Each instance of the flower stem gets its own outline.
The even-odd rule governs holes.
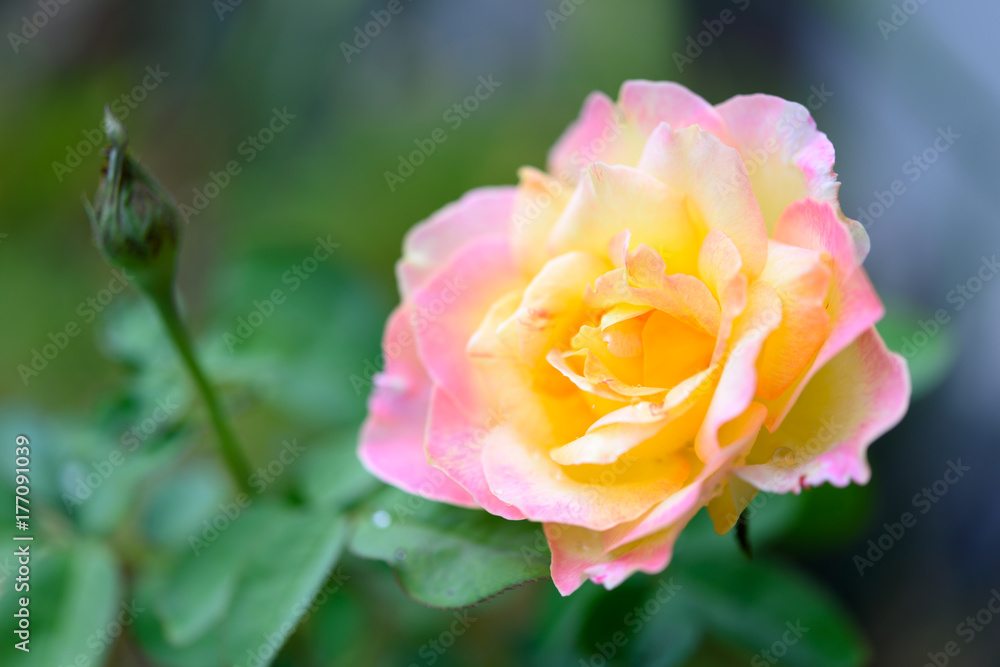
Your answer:
[[[245,493],[249,493],[249,478],[251,474],[251,468],[226,417],[217,394],[208,379],[197,359],[189,333],[179,315],[172,288],[169,284],[145,290],[155,305],[172,341],[180,354],[205,403],[218,438],[223,458],[238,488]]]

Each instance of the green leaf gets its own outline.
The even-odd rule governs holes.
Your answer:
[[[906,360],[911,374],[913,397],[918,398],[929,393],[944,381],[957,359],[958,353],[953,327],[954,313],[944,313],[949,319],[942,324],[934,319],[936,314],[896,300],[886,299],[887,311],[885,317],[876,326],[890,350],[900,353]]]
[[[122,435],[128,426],[98,428],[84,419],[66,418],[43,414],[26,407],[21,418],[14,410],[0,411],[0,433],[10,441],[20,433],[27,433],[31,440],[31,500],[34,507],[48,505],[57,517],[67,516],[84,534],[109,535],[126,523],[150,477],[158,474],[183,452],[188,440],[186,434],[173,432],[155,435],[134,447],[123,444]],[[12,457],[7,461],[0,460],[0,489],[14,480]]]
[[[871,514],[872,499],[875,495],[874,486],[870,484],[864,486],[852,484],[844,488],[839,488],[825,484],[805,490],[794,499],[801,504],[802,510],[794,526],[782,544],[794,547],[797,551],[820,552],[840,546],[860,536]]]
[[[754,656],[745,650],[737,648],[707,637],[702,642],[693,658],[684,663],[684,667],[732,667],[736,665],[750,665],[750,667],[757,667],[749,663]],[[763,664],[771,667],[772,663],[764,660]],[[773,663],[779,667],[781,662]]]
[[[574,664],[584,656],[578,645],[585,645],[588,638],[580,637],[598,604],[617,593],[607,592],[596,586],[584,586],[569,597],[560,596],[554,586],[543,592],[538,603],[543,606],[539,615],[540,626],[537,631],[538,645],[532,652],[536,659],[535,664],[557,667]]]
[[[673,667],[683,665],[697,650],[704,634],[702,623],[680,599],[671,604],[664,605],[663,610],[652,618],[648,626],[642,630],[634,649],[634,663],[650,667]]]
[[[216,382],[250,386],[257,397],[297,421],[331,426],[360,421],[364,414],[364,399],[370,389],[371,372],[366,373],[366,359],[369,366],[377,359],[384,317],[392,303],[355,273],[344,268],[336,251],[304,280],[293,271],[307,258],[311,258],[317,243],[312,239],[310,244],[296,248],[274,249],[255,253],[219,276],[217,317],[204,338],[203,357]]]
[[[479,510],[464,509],[436,503],[388,488],[360,514],[350,546],[351,551],[360,557],[381,560],[391,565],[398,573],[401,584],[410,596],[423,603],[438,607],[458,607],[472,605],[522,583],[548,576],[550,556],[540,525],[522,521],[510,521]]]
[[[678,580],[684,583],[686,597],[695,605],[710,632],[722,639],[757,653],[780,643],[788,650],[781,658],[781,664],[791,667],[851,667],[864,664],[869,655],[866,644],[855,624],[842,607],[814,582],[789,566],[748,561],[741,558],[691,559],[671,566]]]
[[[757,494],[745,511],[749,521],[748,537],[751,545],[755,551],[785,536],[795,525],[803,506],[801,497],[790,494],[771,494],[763,492]],[[682,532],[673,552],[680,558],[730,556],[743,558],[734,529],[722,537],[716,533],[706,510],[701,510],[691,521]]]
[[[207,634],[187,646],[179,647],[172,645],[164,635],[164,627],[156,613],[147,613],[139,616],[132,629],[145,654],[157,665],[165,667],[216,667],[221,664],[225,664],[223,650],[215,638]],[[161,573],[155,574],[148,571],[137,581],[134,592],[139,605],[155,611],[157,601],[169,579]]]
[[[227,623],[226,637],[228,649],[227,654],[234,661],[245,658],[247,649],[257,649],[269,643],[276,650],[293,632],[341,555],[347,536],[345,519],[334,515],[324,514],[292,516],[274,516],[282,524],[273,528],[275,534],[268,540],[256,546],[254,555],[243,574]]]
[[[542,643],[534,653],[536,665],[548,667],[576,667],[581,664],[640,665],[651,667],[680,667],[697,649],[704,634],[700,618],[685,597],[684,585],[669,571],[655,577],[636,575],[611,592],[598,586],[587,584],[567,598],[561,598],[552,587],[543,617],[550,625],[541,632]]]
[[[162,637],[171,647],[201,655],[216,653],[232,663],[248,660],[250,654],[258,654],[261,665],[268,665],[308,610],[315,595],[339,558],[346,540],[346,521],[335,513],[324,511],[307,512],[261,499],[244,511],[235,503],[230,509],[235,518],[218,519],[218,533],[199,528],[198,554],[191,553],[160,581],[155,574],[145,585],[151,589],[157,612],[163,623]],[[156,632],[148,631],[143,634],[161,654],[166,650]],[[177,664],[178,659],[167,657],[168,663]]]
[[[336,664],[349,665],[373,664],[375,654],[384,655],[386,628],[375,621],[381,614],[369,614],[360,600],[371,602],[377,595],[369,586],[361,589],[354,588],[329,596],[324,604],[318,605],[324,599],[322,594],[317,598],[315,614],[302,627],[303,642],[299,645],[311,647],[315,665],[323,664],[323,657],[336,656]],[[289,664],[301,664],[298,660]]]
[[[127,383],[122,389],[137,405],[141,418],[148,417],[159,399],[171,398],[180,404],[182,413],[194,398],[193,387],[177,354],[152,303],[146,299],[136,296],[115,303],[105,311],[100,322],[100,345],[103,352],[112,360],[128,370]]]
[[[199,526],[201,534],[197,537],[206,541],[196,543],[186,557],[173,572],[158,598],[156,604],[157,612],[164,621],[166,639],[177,647],[191,644],[212,627],[222,622],[231,606],[246,563],[256,546],[256,531],[268,531],[266,517],[260,512],[247,512],[234,520],[230,526],[228,517],[221,513],[209,518],[203,526]],[[221,534],[210,524],[215,518],[222,529]],[[240,510],[238,505],[232,504],[234,514]]]
[[[30,544],[31,558],[30,591],[14,592],[12,580],[5,583],[0,608],[3,620],[0,626],[4,640],[0,645],[0,663],[6,667],[31,667],[41,665],[82,664],[81,656],[93,664],[104,664],[115,640],[125,627],[145,611],[128,600],[122,601],[116,562],[110,550],[97,542],[82,541],[72,543],[65,549],[43,555],[37,542],[16,544]],[[23,596],[29,597],[30,653],[15,649],[14,614],[19,608],[18,599]]]
[[[298,482],[307,502],[330,509],[342,509],[377,488],[379,483],[361,464],[357,454],[357,432],[352,430],[329,439],[312,447],[304,454],[302,463],[295,468],[298,478]]]
[[[229,501],[229,480],[224,469],[218,463],[195,460],[179,467],[152,487],[149,497],[142,510],[140,527],[144,536],[153,543],[177,550],[191,549],[188,540],[191,528],[219,511],[219,506]]]
[[[91,534],[107,536],[119,529],[134,509],[150,478],[166,469],[183,451],[186,441],[180,438],[170,438],[165,445],[156,448],[149,446],[139,448],[132,452],[123,447],[108,451],[92,448],[93,454],[76,454],[76,460],[67,461],[64,474],[63,506],[83,531]],[[97,441],[101,438],[100,434],[92,434],[81,428],[76,433],[77,441],[83,443],[89,439]]]

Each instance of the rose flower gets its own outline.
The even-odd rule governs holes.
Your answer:
[[[519,186],[475,189],[409,232],[397,270],[402,301],[388,321],[383,345],[385,369],[376,376],[359,452],[368,470],[392,485],[426,498],[544,524],[556,587],[567,595],[588,579],[612,589],[636,570],[654,574],[666,567],[681,530],[705,506],[719,534],[729,531],[758,490],[784,494],[828,482],[837,486],[869,481],[868,444],[899,422],[909,402],[909,376],[903,359],[889,352],[874,327],[884,310],[862,267],[869,243],[862,225],[843,216],[838,203],[833,146],[801,105],[766,95],[737,96],[715,107],[678,84],[631,81],[623,85],[617,103],[596,92],[550,153],[547,172],[523,167]]]

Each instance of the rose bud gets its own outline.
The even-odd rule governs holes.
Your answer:
[[[127,134],[124,127],[107,108],[104,123],[110,146],[106,149],[107,160],[93,204],[84,202],[93,228],[96,244],[109,263],[134,274],[139,285],[147,291],[163,289],[173,283],[179,240],[179,211],[174,198],[152,175],[146,168],[127,151]]]

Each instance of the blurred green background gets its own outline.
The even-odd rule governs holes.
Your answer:
[[[325,582],[329,595],[294,633],[275,665],[757,665],[790,621],[816,619],[810,646],[773,660],[799,665],[918,665],[955,640],[961,665],[996,665],[1000,651],[1000,617],[966,642],[959,625],[985,607],[1000,579],[1000,511],[995,472],[1000,461],[1000,347],[1000,288],[987,282],[959,307],[948,297],[1000,249],[997,111],[1000,7],[985,0],[942,2],[647,1],[400,1],[401,11],[366,39],[358,36],[388,2],[76,1],[17,1],[0,8],[0,268],[3,323],[0,350],[0,423],[5,450],[19,432],[32,437],[32,522],[41,535],[33,568],[34,656],[10,650],[11,549],[0,547],[1,664],[50,665],[77,650],[95,665],[230,665],[216,649],[219,635],[236,647],[242,619],[274,598],[249,594],[240,577],[282,561],[313,583],[280,579],[290,592]],[[749,564],[728,537],[710,539],[699,522],[672,567],[660,577],[637,576],[610,595],[591,585],[562,600],[548,581],[529,583],[473,609],[467,632],[452,638],[454,612],[430,609],[404,594],[387,564],[346,554],[332,574],[316,553],[296,553],[306,534],[332,553],[343,548],[343,528],[323,516],[369,517],[385,500],[353,461],[354,436],[364,413],[366,371],[378,355],[383,320],[398,299],[392,270],[406,229],[474,186],[514,183],[520,165],[543,166],[547,151],[593,89],[614,96],[624,79],[678,80],[716,104],[738,93],[767,92],[806,104],[837,149],[843,210],[867,225],[873,248],[866,266],[890,311],[882,331],[891,347],[908,352],[916,398],[907,420],[872,448],[873,483],[864,489],[818,490],[763,502],[750,530],[759,554]],[[183,564],[191,533],[232,499],[201,409],[151,311],[131,289],[113,295],[113,275],[93,245],[80,197],[93,194],[102,164],[96,137],[104,105],[110,103],[129,129],[133,150],[192,213],[184,231],[179,280],[185,311],[255,464],[268,463],[292,440],[306,448],[268,490],[288,503],[256,506],[242,538],[228,538],[232,568]],[[384,175],[439,126],[448,136],[405,181],[390,188]],[[856,562],[904,511],[917,512],[917,523],[860,576]],[[114,618],[122,600],[143,607],[119,639],[93,641],[94,619]],[[673,576],[684,588],[638,629],[624,620]],[[915,498],[958,460],[972,469],[922,514]],[[467,119],[442,116],[490,76],[501,85]],[[106,460],[116,469],[83,504],[68,506],[65,496]],[[245,340],[230,337],[276,288],[288,297]],[[913,172],[913,163],[947,127],[959,135],[953,146]],[[73,323],[81,329],[50,359],[31,361]],[[433,526],[451,520],[428,509],[422,544],[445,544]],[[330,258],[302,268],[321,240],[339,245]],[[35,32],[24,24],[44,6],[55,13]],[[696,43],[726,9],[736,20]],[[13,480],[13,453],[0,460],[4,488]],[[931,334],[926,323],[941,308],[950,317]],[[887,204],[884,194],[898,178],[907,190]],[[619,630],[636,639],[607,650]],[[389,553],[407,587],[407,566]],[[233,160],[240,173],[220,177]]]

